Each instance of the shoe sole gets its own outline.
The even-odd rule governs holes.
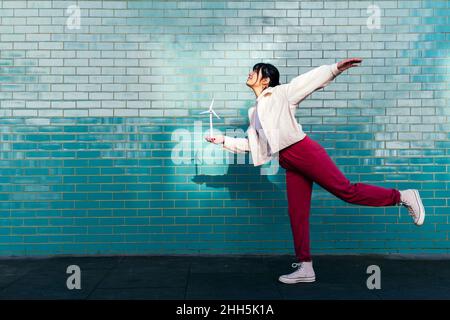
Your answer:
[[[419,207],[419,217],[417,221],[417,222],[414,223],[418,226],[419,226],[423,224],[425,217],[425,210],[419,194],[418,190],[413,190],[414,195]]]
[[[286,284],[304,283],[308,283],[315,282],[315,277],[311,277],[307,278],[303,278],[291,279],[282,280],[280,277],[278,280],[283,283]]]

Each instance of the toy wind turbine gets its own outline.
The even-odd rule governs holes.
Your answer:
[[[208,110],[200,113],[198,114],[204,114],[209,113],[210,123],[210,135],[212,138],[213,134],[213,126],[212,122],[213,116],[212,118],[213,113],[219,120],[220,118],[212,108],[213,107],[214,99],[215,98],[213,98]]]

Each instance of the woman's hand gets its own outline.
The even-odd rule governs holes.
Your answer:
[[[362,59],[358,58],[349,58],[351,59],[346,59],[339,62],[338,61],[337,67],[340,72],[344,71],[352,67],[359,66],[355,64],[358,63],[362,62]]]
[[[222,135],[218,135],[211,137],[212,136],[207,136],[205,137],[206,141],[216,144],[223,144],[224,140],[224,136]]]

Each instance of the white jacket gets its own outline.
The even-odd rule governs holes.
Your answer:
[[[295,110],[299,103],[316,90],[323,88],[331,82],[335,77],[341,73],[337,67],[337,63],[330,65],[322,65],[292,79],[289,83],[267,88],[259,95],[254,106],[248,109],[248,113],[250,124],[247,130],[247,134],[248,138],[234,138],[226,136],[222,147],[234,153],[243,153],[250,150],[254,166],[259,166],[271,160],[274,155],[279,151],[298,141],[302,140],[306,135],[303,131],[301,125],[296,121],[295,114]],[[256,107],[258,108],[258,115],[264,134],[267,139],[267,143],[260,138],[255,128],[254,112]],[[272,154],[268,153],[268,143]]]

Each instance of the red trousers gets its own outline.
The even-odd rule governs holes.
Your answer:
[[[400,192],[396,189],[390,189],[362,183],[351,183],[338,168],[322,146],[307,136],[303,139],[279,151],[279,163],[286,171],[286,182],[289,214],[295,249],[296,256],[300,262],[311,261],[310,246],[309,219],[313,181],[340,199],[349,203],[367,206],[395,206],[400,204]]]

